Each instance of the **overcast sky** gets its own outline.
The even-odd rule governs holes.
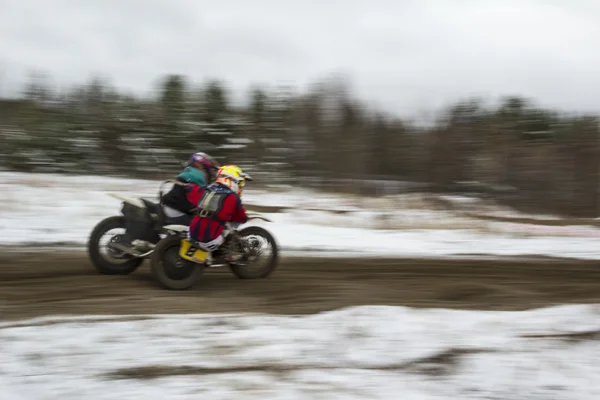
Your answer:
[[[83,82],[92,75],[101,74],[111,78],[115,85],[141,93],[150,90],[161,75],[169,73],[185,74],[197,83],[212,77],[223,79],[241,96],[251,83],[291,83],[300,89],[313,80],[333,73],[342,73],[350,78],[357,95],[399,115],[413,115],[442,106],[461,97],[476,95],[494,98],[508,94],[519,94],[534,98],[541,104],[572,110],[600,112],[600,0],[200,0],[0,0],[0,94],[14,93],[30,71],[36,69],[49,73],[57,85]]]

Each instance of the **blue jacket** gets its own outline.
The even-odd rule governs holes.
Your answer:
[[[193,183],[202,187],[207,186],[206,176],[204,172],[198,169],[191,167],[192,166],[187,166],[182,173],[177,176],[177,179],[183,182],[188,183]]]

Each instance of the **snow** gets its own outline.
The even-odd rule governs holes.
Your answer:
[[[453,210],[428,209],[421,196],[414,194],[377,199],[319,193],[297,188],[266,191],[249,189],[244,192],[245,204],[282,208],[265,214],[274,223],[252,222],[271,231],[284,251],[299,253],[309,251],[322,255],[328,252],[350,256],[447,256],[484,254],[508,256],[539,255],[594,259],[600,259],[597,243],[600,229],[590,226],[548,226],[487,221],[466,216]],[[0,245],[17,245],[27,243],[84,245],[93,227],[103,218],[119,214],[121,205],[119,200],[110,197],[107,193],[117,193],[124,196],[156,198],[161,181],[141,180],[88,176],[73,176],[0,172]],[[455,196],[454,201],[472,207],[472,202]]]
[[[410,256],[410,257],[487,254],[503,256],[541,255],[590,259],[600,259],[596,237],[540,236],[531,235],[527,236],[508,234],[489,234],[478,231],[451,229],[380,230],[330,226],[317,226],[310,220],[300,221],[292,215],[284,213],[268,215],[274,223],[255,223],[270,229],[283,247],[294,250],[303,250],[322,251],[333,250],[347,253],[352,256],[360,253],[371,256]]]
[[[247,399],[382,399],[433,400],[444,399],[595,400],[600,398],[600,305],[568,305],[518,312],[468,311],[381,306],[353,307],[306,316],[282,316],[259,314],[219,314],[55,317],[0,322],[0,400],[64,399]],[[418,194],[377,199],[364,199],[294,188],[267,191],[247,189],[245,203],[282,208],[266,214],[273,222],[255,222],[273,233],[286,254],[306,254],[320,256],[387,256],[450,257],[464,254],[511,255],[540,255],[600,259],[597,243],[600,230],[591,226],[546,226],[477,220],[454,210],[429,209]],[[82,246],[99,220],[119,213],[121,203],[107,193],[155,198],[160,181],[0,172],[0,245],[69,243]],[[479,201],[449,195],[446,199],[468,209],[485,209]]]
[[[252,314],[228,315],[183,315],[48,317],[32,320],[0,323],[0,391],[5,399],[111,399],[134,398],[165,399],[229,398],[298,399],[401,399],[414,400],[455,399],[510,399],[595,400],[600,398],[600,341],[570,335],[588,332],[589,338],[600,331],[600,307],[592,305],[573,305],[518,312],[467,311],[379,306],[354,307],[306,316],[283,316]],[[139,379],[153,372],[158,375],[155,379]],[[113,376],[123,369],[118,379]]]

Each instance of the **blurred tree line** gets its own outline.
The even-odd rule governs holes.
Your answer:
[[[299,184],[314,182],[347,182],[348,186],[361,190],[362,182],[382,179],[426,184],[429,189],[440,191],[474,190],[492,193],[497,198],[524,209],[580,216],[597,216],[600,210],[600,159],[598,118],[591,115],[571,115],[537,107],[526,99],[517,97],[503,99],[498,105],[488,105],[475,98],[449,106],[432,126],[424,127],[372,109],[353,97],[345,80],[335,77],[322,80],[303,93],[296,93],[291,87],[253,88],[244,106],[234,105],[225,83],[216,80],[195,86],[179,75],[164,76],[155,97],[141,98],[121,92],[104,80],[96,79],[62,93],[53,89],[45,75],[32,75],[20,99],[0,99],[0,168],[8,170],[164,178],[176,173],[192,152],[205,151],[225,162],[238,163],[269,182]]]

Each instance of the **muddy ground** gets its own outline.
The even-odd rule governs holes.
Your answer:
[[[238,280],[226,269],[208,269],[196,288],[182,292],[167,291],[158,287],[151,278],[147,262],[130,276],[103,276],[96,273],[83,251],[57,251],[22,254],[0,251],[0,319],[17,319],[56,314],[131,314],[148,313],[265,312],[285,314],[295,313],[304,314],[357,305],[394,305],[493,310],[518,310],[559,304],[600,302],[600,262],[544,258],[518,259],[441,260],[431,259],[355,259],[283,258],[279,269],[270,278],[261,280]]]

